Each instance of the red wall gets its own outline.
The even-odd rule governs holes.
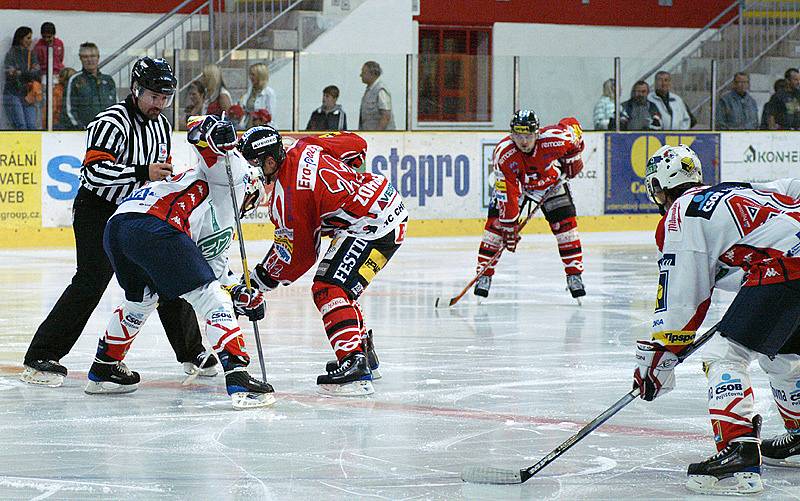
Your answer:
[[[420,15],[414,18],[421,24],[490,25],[496,22],[624,26],[659,27],[703,27],[734,0],[673,0],[673,7],[658,6],[658,0],[589,0],[589,5],[584,5],[581,0],[420,0]]]
[[[30,0],[0,0],[0,9],[46,10],[67,11],[114,12],[167,13],[182,2],[182,0],[75,0],[38,0],[34,3]],[[181,9],[181,13],[189,13],[202,3],[202,0],[197,0],[190,3],[187,8]]]

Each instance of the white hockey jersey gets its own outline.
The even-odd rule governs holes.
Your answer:
[[[755,286],[800,279],[800,179],[783,179],[768,183],[724,183],[711,187],[706,186],[690,189],[676,201],[658,224],[656,239],[660,251],[657,301],[651,330],[653,339],[665,345],[685,345],[704,320],[715,287],[734,291],[743,286]]]
[[[171,176],[163,181],[153,182],[137,190],[122,202],[115,213],[145,213],[155,216],[188,235],[197,244],[216,277],[224,285],[231,285],[237,281],[228,274],[228,249],[234,239],[235,229],[235,219],[226,170],[224,157],[213,154],[204,142],[196,145],[198,161],[195,167],[179,174]],[[248,171],[248,163],[236,151],[229,154],[238,207],[243,199],[245,190],[244,178]]]

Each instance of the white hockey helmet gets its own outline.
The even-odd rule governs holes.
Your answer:
[[[647,162],[645,176],[645,183],[650,200],[657,205],[663,205],[663,197],[658,197],[664,190],[671,189],[686,183],[702,183],[702,168],[700,160],[696,153],[687,146],[680,144],[676,146],[665,145],[659,148]],[[661,202],[657,198],[662,198]]]
[[[250,165],[243,179],[245,187],[245,191],[241,207],[240,216],[242,218],[255,211],[259,206],[263,204],[266,198],[266,186],[265,177],[261,168]]]

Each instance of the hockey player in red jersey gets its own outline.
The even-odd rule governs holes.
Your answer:
[[[264,300],[261,292],[249,290],[233,279],[228,267],[227,249],[233,240],[236,214],[232,202],[226,162],[230,163],[235,193],[242,215],[256,207],[265,193],[263,170],[251,166],[240,156],[231,154],[237,143],[235,128],[231,122],[209,116],[190,118],[188,140],[197,147],[198,162],[194,169],[148,185],[134,192],[122,202],[107,224],[104,235],[104,246],[126,298],[114,312],[99,343],[95,360],[88,374],[89,381],[84,392],[91,394],[132,392],[137,388],[140,376],[126,367],[123,360],[143,324],[155,309],[159,298],[184,298],[205,321],[207,336],[211,341],[225,371],[227,391],[235,409],[269,406],[275,401],[272,386],[250,376],[246,370],[249,360],[236,316],[245,315],[254,321],[264,317]]]
[[[357,172],[328,153],[317,138],[302,138],[284,151],[280,134],[271,127],[256,127],[247,131],[240,140],[240,152],[253,165],[262,165],[274,185],[269,202],[270,216],[275,226],[274,243],[262,262],[256,266],[251,276],[259,290],[269,291],[281,284],[288,285],[307,272],[317,261],[322,235],[333,239],[316,272],[312,287],[314,301],[321,313],[325,330],[338,361],[316,380],[320,393],[352,396],[373,394],[367,333],[357,300],[378,272],[387,264],[404,240],[408,214],[400,195],[382,175]]]
[[[582,252],[577,226],[576,211],[568,184],[564,182],[554,188],[562,173],[569,179],[574,178],[583,169],[582,152],[584,147],[580,125],[575,118],[563,118],[558,124],[540,128],[538,118],[534,112],[529,110],[518,110],[510,122],[511,134],[500,141],[493,153],[495,184],[478,256],[478,273],[502,247],[511,252],[515,252],[519,237],[519,220],[521,203],[527,198],[534,203],[542,202],[542,211],[557,241],[559,252],[567,277],[567,286],[572,296],[577,298],[586,295],[581,276],[583,271]],[[473,294],[484,297],[488,295],[496,261],[483,274],[476,282]]]
[[[714,438],[719,452],[707,460],[689,465],[687,487],[697,493],[756,493],[763,489],[760,473],[761,459],[781,465],[800,456],[800,397],[800,365],[798,328],[800,317],[800,179],[787,179],[766,183],[724,183],[711,187],[703,185],[700,159],[688,146],[663,146],[648,160],[645,182],[650,197],[663,214],[655,235],[660,254],[658,293],[650,341],[638,341],[633,386],[639,389],[641,398],[649,401],[673,389],[676,353],[692,343],[710,305],[712,292],[716,288],[739,291],[718,325],[719,335],[710,341],[703,355],[708,382],[708,402]],[[754,397],[749,374],[750,363],[757,359],[769,376],[773,397],[789,433],[761,443],[759,433],[761,418],[754,413]]]

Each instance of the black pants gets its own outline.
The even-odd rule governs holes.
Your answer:
[[[77,341],[106,289],[113,275],[113,270],[103,248],[103,235],[106,223],[116,209],[116,205],[106,201],[81,186],[73,206],[73,227],[76,244],[77,270],[71,282],[35,334],[25,356],[25,364],[37,360],[59,360],[69,352]],[[158,309],[160,319],[179,362],[192,361],[203,349],[200,333],[194,311],[188,303],[181,299],[161,302]]]

